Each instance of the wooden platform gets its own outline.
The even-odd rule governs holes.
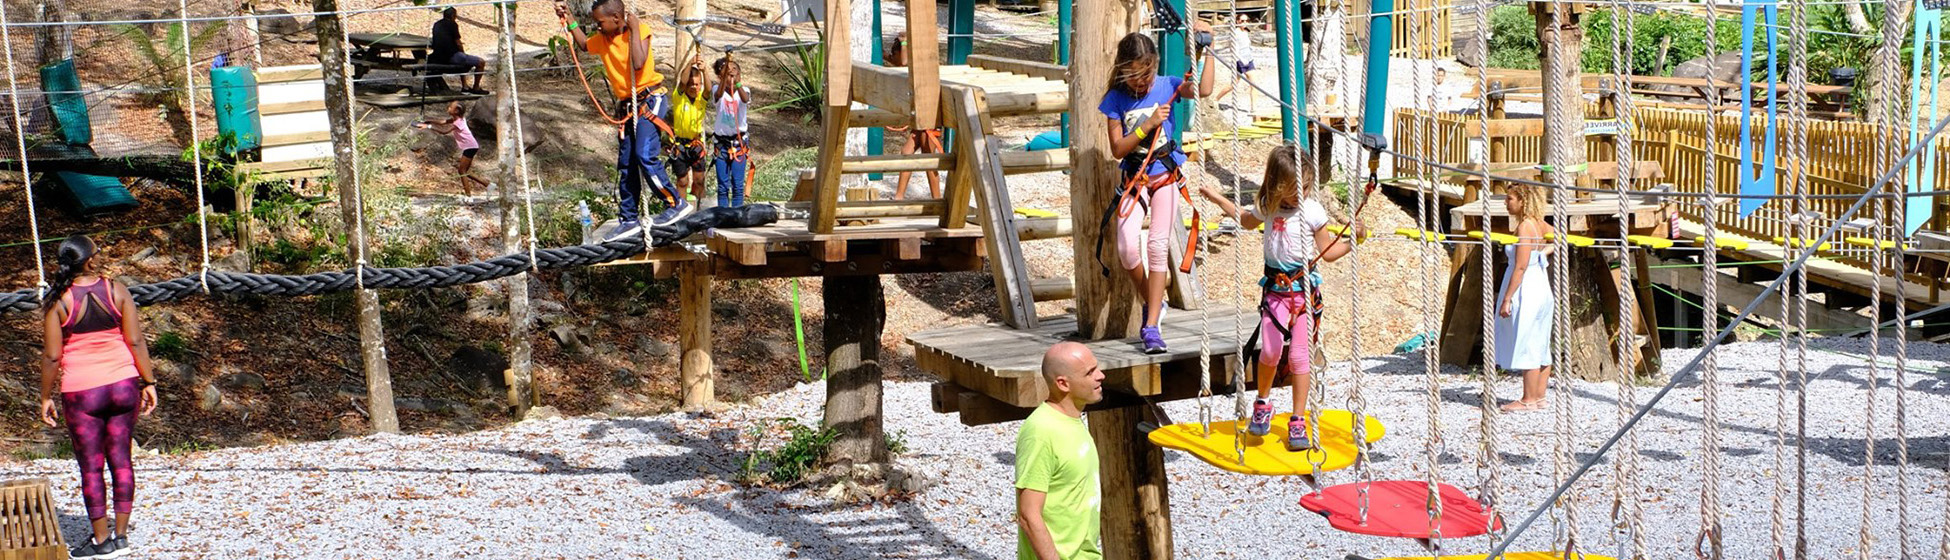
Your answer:
[[[1075,316],[1043,317],[1034,329],[1019,330],[996,324],[965,325],[910,334],[906,341],[914,347],[917,365],[946,382],[937,388],[936,411],[946,413],[961,412],[964,424],[976,425],[1020,419],[1048,396],[1040,372],[1041,357],[1048,348],[1073,336],[1077,327]],[[1170,352],[1157,355],[1144,354],[1137,339],[1086,341],[1106,375],[1106,407],[1127,406],[1139,396],[1168,401],[1196,396],[1202,320],[1209,319],[1211,362],[1214,394],[1229,394],[1232,382],[1222,357],[1239,352],[1237,342],[1250,334],[1258,321],[1257,311],[1226,308],[1206,310],[1173,310],[1166,313],[1162,326]]]
[[[1874,276],[1870,271],[1830,259],[1818,257],[1808,260],[1804,266],[1811,282],[1866,297],[1873,291]],[[1747,243],[1745,249],[1721,248],[1718,252],[1722,257],[1745,261],[1779,261],[1787,254],[1782,246],[1773,242],[1739,235],[1721,230],[1716,236],[1721,239],[1734,239]],[[1912,311],[1926,309],[1943,303],[1939,294],[1933,294],[1931,286],[1912,279],[1904,279],[1905,307]],[[1705,230],[1702,224],[1681,218],[1677,225],[1677,233],[1688,239],[1703,235]],[[1885,275],[1882,287],[1884,296],[1894,298],[1897,278]],[[1785,267],[1780,262],[1755,265],[1778,271]],[[1736,306],[1746,303],[1727,301],[1728,306]]]
[[[1590,231],[1594,224],[1593,218],[1612,218],[1618,214],[1619,203],[1617,195],[1594,195],[1593,199],[1567,200],[1565,212],[1570,224],[1561,226],[1569,233],[1585,234]],[[1476,222],[1482,219],[1486,204],[1492,222],[1507,222],[1509,218],[1503,195],[1488,195],[1477,201],[1457,206],[1450,211],[1452,227],[1458,230],[1482,229]],[[1631,227],[1649,227],[1657,224],[1661,217],[1661,205],[1641,199],[1634,199],[1627,202]],[[1546,209],[1545,216],[1554,215],[1555,210],[1554,206]]]
[[[652,265],[658,278],[673,275],[679,263],[699,262],[708,265],[712,275],[727,279],[950,272],[980,270],[984,252],[980,227],[942,228],[931,218],[894,218],[868,225],[844,228],[828,235],[811,232],[803,219],[786,219],[761,227],[716,229],[690,237],[685,242],[702,245],[709,251],[701,253],[676,245],[656,248],[639,256],[611,262],[607,265]],[[599,240],[615,228],[612,220],[593,229],[592,236]]]

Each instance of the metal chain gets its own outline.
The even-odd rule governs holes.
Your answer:
[[[1572,261],[1566,241],[1568,230],[1567,198],[1573,194],[1564,188],[1574,181],[1567,167],[1584,162],[1549,161],[1553,220],[1557,229],[1551,241],[1550,272],[1554,278],[1553,295],[1553,333],[1550,337],[1552,362],[1557,370],[1567,370],[1571,364],[1569,313],[1569,269]],[[1552,471],[1554,480],[1560,483],[1569,479],[1573,461],[1571,454],[1573,423],[1571,415],[1571,401],[1575,396],[1570,383],[1560,380],[1552,384],[1558,400],[1552,407],[1556,421]],[[1553,515],[1564,535],[1564,551],[1573,552],[1577,538],[1575,495],[1573,491],[1557,502]],[[1548,28],[1549,56],[1556,58],[1571,56],[1574,65],[1576,53],[1567,53],[1562,34],[1571,24],[1565,14],[1567,8],[1552,5],[1549,10],[1552,20]],[[1552,80],[1550,97],[1562,100],[1571,97],[1573,105],[1555,107],[1559,111],[1582,111],[1582,98],[1569,96],[1563,80]],[[1569,140],[1562,133],[1546,133],[1554,152],[1561,155],[1570,151]],[[1581,134],[1574,141],[1584,142]]]
[[[1694,548],[1697,556],[1704,560],[1719,560],[1724,557],[1720,492],[1720,478],[1719,371],[1717,362],[1718,344],[1707,349],[1699,370],[1702,390],[1701,517]],[[1701,258],[1704,272],[1717,274],[1718,226],[1719,201],[1717,131],[1719,118],[1705,119],[1705,164],[1702,169],[1704,194],[1701,213],[1705,240]],[[1705,57],[1708,75],[1718,75],[1717,30],[1718,0],[1705,0]],[[1717,281],[1702,282],[1702,333],[1719,332],[1718,315],[1719,303]],[[1721,106],[1719,88],[1707,88],[1706,97],[1709,108]]]
[[[1426,384],[1425,396],[1428,433],[1425,443],[1427,498],[1430,548],[1439,551],[1442,537],[1441,526],[1445,505],[1441,495],[1442,479],[1440,475],[1441,456],[1446,448],[1440,416],[1441,390],[1438,360],[1439,343],[1431,338],[1425,342],[1422,351]],[[1435,62],[1425,52],[1412,59],[1416,117],[1412,122],[1419,124],[1409,134],[1412,144],[1409,151],[1425,158],[1434,156],[1434,130],[1437,126],[1435,90],[1431,80]],[[1440,327],[1435,314],[1437,291],[1434,262],[1436,251],[1443,249],[1432,237],[1424,234],[1416,245],[1423,284],[1421,292],[1422,337]],[[1429,165],[1415,165],[1418,181],[1416,197],[1416,216],[1418,227],[1424,231],[1433,230],[1431,200],[1435,186],[1435,178]],[[1432,13],[1419,13],[1412,21],[1422,37],[1431,35]],[[1410,34],[1409,43],[1419,45],[1416,34]]]
[[[1350,383],[1348,398],[1353,436],[1356,450],[1355,474],[1358,480],[1357,493],[1358,521],[1367,523],[1370,504],[1370,492],[1374,477],[1369,461],[1371,446],[1367,440],[1366,415],[1367,404],[1363,392],[1364,365],[1362,359],[1360,340],[1361,298],[1360,273],[1361,269],[1360,240],[1355,238],[1349,242],[1347,287],[1349,310],[1348,316]],[[1357,188],[1362,149],[1349,150],[1351,164],[1348,168],[1347,209],[1359,209],[1366,194],[1362,188]],[[1355,76],[1352,70],[1343,74],[1349,90],[1358,94],[1349,96],[1347,100],[1362,99],[1371,92],[1367,92],[1365,75]],[[1389,45],[1374,45],[1370,34],[1362,39],[1366,44],[1362,52],[1372,52],[1374,48],[1389,49]],[[1353,115],[1350,110],[1345,120],[1352,130]],[[1365,65],[1352,65],[1365,74]],[[1369,159],[1378,158],[1378,154],[1371,154]],[[1344,59],[1345,54],[1336,54]]]

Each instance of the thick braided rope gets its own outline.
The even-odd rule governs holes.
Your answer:
[[[1210,370],[1212,354],[1209,310],[1199,310],[1200,333],[1199,338],[1199,386],[1198,411],[1204,436],[1209,437],[1211,433],[1211,409],[1210,402],[1212,395]],[[1196,92],[1202,77],[1202,61],[1188,23],[1185,33],[1185,47],[1191,70],[1187,82]],[[1203,98],[1194,98],[1190,104],[1194,114],[1186,120],[1195,130],[1201,118]],[[1194,238],[1194,250],[1187,251],[1182,258],[1189,262],[1196,262],[1196,246],[1204,241]],[[1217,139],[1208,136],[1203,148],[1209,160],[1212,143]],[[1196,209],[1197,199],[1187,200],[1187,205],[1192,207],[1192,215],[1199,215]],[[1194,224],[1189,234],[1196,236],[1199,224]],[[1191,173],[1181,180],[1187,181],[1186,187],[1190,189]],[[1179,216],[1171,216],[1174,227],[1180,221]],[[1239,459],[1243,463],[1244,457],[1242,452]],[[1195,266],[1194,275],[1199,270]]]
[[[1633,135],[1636,131],[1636,115],[1632,92],[1633,33],[1614,33],[1613,40],[1614,107],[1619,131],[1615,138],[1615,157],[1622,172],[1614,183],[1617,193],[1619,224],[1624,225],[1631,223],[1627,191],[1636,175]],[[1639,309],[1636,290],[1636,260],[1628,243],[1620,249],[1619,273],[1621,277],[1618,304],[1618,375],[1617,416],[1622,427],[1637,410],[1635,380],[1638,366],[1639,346],[1636,333]],[[1614,532],[1621,530],[1628,533],[1630,553],[1626,558],[1644,558],[1648,549],[1643,530],[1639,530],[1643,520],[1643,499],[1638,475],[1641,469],[1637,431],[1625,433],[1614,476]],[[1615,1],[1611,14],[1614,31],[1636,29],[1635,13],[1621,1]]]
[[[1867,337],[1869,351],[1865,389],[1865,411],[1863,455],[1864,459],[1860,488],[1862,505],[1857,530],[1857,557],[1865,560],[1873,557],[1874,535],[1874,516],[1878,505],[1871,499],[1875,490],[1875,460],[1877,412],[1877,387],[1881,381],[1880,368],[1882,331],[1883,280],[1886,253],[1879,248],[1885,237],[1881,221],[1890,218],[1887,200],[1874,200],[1873,213],[1876,219],[1869,232],[1876,247],[1868,257],[1872,276],[1869,303],[1871,329]],[[1870,116],[1876,127],[1874,154],[1876,169],[1886,169],[1893,159],[1890,152],[1896,148],[1894,111],[1885,111]],[[1873,63],[1883,76],[1891,76],[1895,66],[1896,49],[1885,47],[1877,49]],[[1874,94],[1881,95],[1888,89],[1881,87],[1883,80],[1878,82]],[[1898,301],[1897,312],[1900,317],[1903,307]],[[1794,235],[1800,237],[1798,230]]]
[[[1906,427],[1907,346],[1906,287],[1903,279],[1907,253],[1906,229],[1896,229],[1889,237],[1895,242],[1893,252],[1894,298],[1897,317],[1894,322],[1895,358],[1893,375],[1895,396],[1894,411],[1894,434],[1897,456],[1896,491],[1898,522],[1896,526],[1899,553],[1898,557],[1911,558],[1908,471],[1910,462]],[[1891,144],[1890,149],[1877,153],[1899,158],[1908,147],[1894,125],[1903,108],[1902,103],[1910,97],[1899,95],[1894,80],[1884,80],[1888,96],[1889,126],[1885,129]],[[1899,0],[1889,4],[1885,20],[1885,41],[1898,40],[1910,34],[1913,1]],[[1897,217],[1903,212],[1899,204],[1894,215],[1878,211],[1884,220],[1878,223],[1904,223]],[[1942,76],[1933,73],[1929,77],[1934,99],[1934,93]],[[1882,236],[1876,238],[1877,258],[1889,256],[1881,248]],[[1903,190],[1885,183],[1885,193]],[[1877,330],[1871,336],[1880,336],[1881,321],[1876,320]],[[1875,274],[1878,285],[1883,277],[1878,270]],[[1875,420],[1872,414],[1867,425],[1874,426]],[[1885,168],[1894,161],[1877,167]],[[1941,49],[1940,44],[1931,50]]]
[[[27,133],[20,105],[20,94],[16,78],[12,72],[7,72],[9,95],[17,145],[20,155],[21,174],[26,198],[29,227],[32,237],[38,288],[27,292],[29,298],[38,299],[49,286],[46,279],[45,260],[42,250],[42,241],[39,229],[34,190],[31,186],[32,176],[29,166],[30,159],[26,143]],[[0,2],[0,44],[12,45],[10,31],[11,27],[4,2]],[[15,68],[12,48],[4,48],[7,68]],[[5,306],[0,306],[0,310],[6,310]],[[6,300],[1,296],[0,303]]]
[[[1496,354],[1494,251],[1498,250],[1488,235],[1483,235],[1480,246],[1482,325],[1483,332],[1480,415],[1479,424],[1481,435],[1477,465],[1479,478],[1482,482],[1480,501],[1486,508],[1489,527],[1486,536],[1488,548],[1495,549],[1502,538],[1504,526],[1494,521],[1500,516],[1501,458],[1498,453],[1496,377],[1500,374]],[[1489,147],[1492,141],[1488,129],[1490,90],[1486,64],[1477,64],[1476,69],[1478,100],[1478,130],[1483,146],[1480,183],[1484,192],[1479,196],[1482,228],[1487,232],[1492,222],[1491,206],[1487,190],[1491,184],[1488,163]],[[1490,29],[1489,12],[1494,5],[1488,0],[1478,0],[1474,16],[1478,29]],[[1476,51],[1487,58],[1488,48],[1488,33],[1476,33]]]
[[[1719,375],[1716,346],[1708,349],[1699,369],[1702,392],[1701,510],[1695,552],[1703,560],[1720,560],[1724,553],[1722,542],[1720,487]],[[1718,115],[1705,119],[1705,152],[1702,172],[1705,197],[1700,201],[1705,243],[1701,256],[1703,271],[1717,274],[1719,187],[1717,175],[1718,159]],[[1718,75],[1717,30],[1718,0],[1705,0],[1705,57],[1708,75]],[[1719,309],[1717,281],[1702,282],[1702,307],[1707,310]],[[1717,312],[1702,313],[1702,333],[1719,332]],[[1706,88],[1708,107],[1719,107],[1721,102],[1719,88]]]
[[[1248,373],[1245,368],[1246,356],[1246,335],[1241,334],[1244,327],[1243,313],[1235,312],[1233,316],[1233,346],[1237,350],[1229,364],[1234,385],[1236,425],[1249,421],[1251,412],[1251,399],[1245,389],[1244,379]],[[1240,142],[1236,138],[1230,142],[1232,168],[1231,195],[1235,208],[1243,208],[1243,199],[1241,187],[1242,175],[1240,171],[1248,168]],[[1234,239],[1235,245],[1229,252],[1231,256],[1231,268],[1235,271],[1245,270],[1244,257],[1247,245],[1239,242],[1248,233],[1241,227]],[[1240,292],[1237,273],[1225,275],[1227,296],[1242,295],[1246,301],[1238,309],[1242,311],[1254,308],[1251,296]],[[1235,32],[1228,34],[1236,58],[1243,58],[1243,54],[1250,49],[1250,36]],[[1242,93],[1251,96],[1256,95],[1237,85],[1246,79],[1245,74],[1238,74],[1233,79],[1234,86],[1229,93],[1233,110],[1238,111],[1240,106],[1239,98]],[[1238,23],[1237,0],[1231,0],[1232,23]],[[1237,44],[1242,35],[1248,39],[1245,44]],[[1301,123],[1290,123],[1291,126],[1302,126]],[[1235,445],[1244,445],[1236,440]]]
[[[642,254],[645,249],[640,239],[632,237],[604,243],[537,250],[532,260],[526,253],[513,253],[486,260],[457,265],[416,268],[367,268],[298,275],[274,275],[213,271],[207,276],[210,295],[310,296],[355,289],[424,289],[448,287],[500,279],[530,270],[547,270],[589,266],[618,260]],[[129,287],[136,304],[144,306],[175,302],[203,292],[200,277],[194,275],[139,285]],[[0,313],[33,311],[39,308],[35,290],[24,289],[0,294]],[[750,227],[775,221],[776,217],[767,210],[741,224],[724,227]],[[674,237],[658,234],[655,247],[677,242]]]
[[[1365,413],[1367,405],[1363,390],[1364,367],[1361,356],[1360,335],[1361,258],[1359,238],[1351,238],[1349,243],[1347,287],[1350,373],[1348,403],[1352,420],[1352,433],[1356,449],[1357,507],[1358,520],[1363,523],[1367,522],[1371,498],[1370,491],[1375,477],[1369,463],[1371,446],[1367,440]],[[1349,150],[1351,164],[1348,168],[1347,209],[1361,209],[1361,200],[1365,195],[1362,188],[1356,186],[1361,177],[1363,153],[1361,149]],[[1348,89],[1357,94],[1348,96],[1347,100],[1362,99],[1368,94],[1365,76],[1355,76],[1343,73],[1343,79],[1349,80]],[[1364,52],[1372,52],[1374,48],[1388,49],[1389,45],[1373,45],[1372,36],[1363,34]],[[1365,64],[1348,65],[1361,69],[1365,73]],[[1353,123],[1351,110],[1346,122]],[[1336,49],[1322,49],[1332,53]]]
[[[1787,66],[1788,110],[1786,142],[1781,160],[1793,195],[1788,234],[1795,240],[1806,239],[1811,230],[1804,158],[1807,140],[1805,0],[1795,0],[1789,4],[1789,62]],[[1806,269],[1800,269],[1794,276],[1797,297],[1787,297],[1790,292],[1783,291],[1782,352],[1778,359],[1782,371],[1777,376],[1777,416],[1775,466],[1777,473],[1787,473],[1784,459],[1787,415],[1786,371],[1789,342],[1793,340],[1797,366],[1795,382],[1801,410],[1805,410],[1806,386]],[[1785,509],[1781,501],[1788,481],[1786,476],[1776,476],[1771,499],[1772,510],[1771,535],[1777,556],[1787,554]],[[1874,356],[1879,354],[1879,338],[1872,332],[1870,336],[1870,378],[1876,378]],[[1881,289],[1878,281],[1871,295],[1871,316],[1879,315]],[[1874,385],[1872,381],[1869,388],[1869,418],[1874,418]],[[1867,445],[1873,449],[1874,429],[1872,420],[1867,423]],[[1783,247],[1784,259],[1793,259],[1796,242]],[[1795,538],[1793,547],[1797,550],[1795,557],[1805,557],[1801,538]],[[1802,516],[1797,513],[1796,535],[1804,534]],[[1866,550],[1870,537],[1866,529],[1859,535]],[[1806,492],[1804,477],[1797,487],[1797,492]],[[1880,260],[1872,256],[1872,268],[1880,269]],[[1805,500],[1797,499],[1797,512],[1803,511]],[[1796,442],[1804,441],[1804,425]],[[1882,201],[1877,201],[1879,215]]]
[[[187,39],[193,35],[189,27],[189,18],[187,0],[179,0],[180,17],[179,22],[184,37],[183,54],[185,85],[183,92],[188,104],[187,117],[191,130],[191,148],[195,194],[196,198],[201,256],[199,275],[206,285],[211,264],[209,242],[208,216],[209,212],[205,198],[201,136],[197,107],[197,90],[194,78],[195,65],[192,56],[193,41]]]
[[[1568,312],[1570,308],[1568,270],[1572,261],[1566,240],[1568,221],[1566,198],[1573,195],[1566,187],[1574,180],[1566,167],[1580,162],[1554,161],[1550,172],[1552,213],[1558,234],[1552,237],[1551,272],[1555,280],[1552,291],[1554,308],[1551,342],[1552,362],[1561,377],[1571,365]],[[1553,480],[1559,483],[1569,479],[1574,460],[1571,454],[1573,424],[1571,406],[1574,394],[1569,383],[1561,379],[1554,383],[1557,402],[1552,407],[1556,421],[1552,466]],[[1573,490],[1560,500],[1553,511],[1554,521],[1560,516],[1564,551],[1574,551],[1577,543],[1576,494]],[[1561,31],[1569,24],[1563,8],[1549,10],[1553,21],[1548,25],[1551,57],[1567,57]],[[1547,140],[1560,155],[1569,151],[1568,140],[1563,134],[1548,134]],[[1552,98],[1565,99],[1569,85],[1562,80],[1551,80]],[[1582,111],[1582,98],[1572,98],[1572,105],[1555,107],[1560,111]],[[1574,141],[1584,142],[1581,134]]]

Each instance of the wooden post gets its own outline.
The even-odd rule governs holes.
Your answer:
[[[913,92],[913,119],[912,130],[928,130],[940,127],[941,96],[939,74],[939,58],[938,21],[934,0],[907,1],[907,30],[909,37],[906,55]],[[965,208],[951,208],[950,212],[965,212]]]
[[[675,46],[674,51],[677,56],[671,79],[673,84],[681,82],[685,66],[691,61],[692,57],[699,54],[699,46],[691,34],[683,28],[694,25],[693,29],[701,29],[703,25],[702,20],[707,13],[705,0],[675,0]],[[710,61],[706,61],[708,70]]]
[[[313,11],[321,14],[314,19],[325,88],[325,98],[334,152],[335,176],[341,186],[338,190],[342,221],[347,241],[355,244],[362,236],[354,232],[362,227],[357,212],[359,201],[355,167],[351,156],[356,148],[356,134],[348,72],[349,60],[345,47],[337,0],[313,0]],[[362,359],[367,380],[368,400],[371,428],[374,432],[399,432],[399,426],[393,398],[377,292],[360,288],[356,293]],[[357,260],[361,247],[350,248],[351,260]]]
[[[525,251],[522,219],[517,204],[519,197],[517,188],[522,184],[521,150],[525,143],[517,131],[520,116],[515,109],[516,98],[511,88],[506,88],[497,96],[496,121],[502,125],[496,127],[497,160],[499,164],[498,207],[502,229],[502,250],[505,255]],[[516,418],[524,418],[529,408],[539,404],[533,387],[531,327],[533,323],[527,273],[521,273],[505,279],[503,285],[508,298],[509,329],[507,342],[509,367],[504,373],[508,386],[508,399]],[[501,33],[497,42],[497,60],[502,61],[499,74],[504,78],[511,76],[514,49],[512,33]],[[506,18],[507,29],[515,29],[515,13],[510,4],[497,4],[497,18]]]
[[[1087,415],[1088,426],[1099,455],[1101,492],[1101,535],[1104,557],[1137,560],[1170,559],[1173,553],[1169,516],[1168,482],[1161,449],[1149,443],[1137,427],[1144,417],[1143,407],[1133,406],[1092,412]]]
[[[680,377],[682,406],[687,410],[697,410],[709,407],[715,402],[714,375],[712,357],[712,330],[713,314],[711,292],[713,272],[709,261],[692,261],[680,265],[680,338]]]
[[[255,184],[250,181],[235,181],[232,186],[235,205],[233,213],[235,217],[237,253],[242,254],[245,260],[245,271],[253,270],[252,262],[253,254],[254,219],[251,212],[254,204]]]
[[[1570,173],[1569,167],[1585,164],[1588,160],[1582,135],[1584,114],[1580,68],[1580,55],[1584,41],[1584,33],[1579,24],[1581,6],[1567,3],[1539,3],[1529,5],[1536,20],[1542,70],[1544,122],[1545,127],[1541,163],[1551,167],[1550,182],[1564,185],[1585,184],[1587,175]]]
[[[850,25],[829,25],[825,27],[826,39],[826,89],[825,106],[822,116],[822,140],[819,146],[811,216],[807,219],[809,229],[816,233],[832,233],[837,226],[837,208],[839,203],[841,166],[846,154],[847,122],[851,112],[852,59],[850,49]],[[826,12],[829,22],[837,21],[851,13],[850,0],[826,0]]]
[[[1095,108],[1107,90],[1118,39],[1139,28],[1140,11],[1135,3],[1125,0],[1077,0],[1074,20],[1091,23],[1092,31],[1076,33],[1070,68],[1070,114],[1074,115],[1072,140],[1071,215],[1078,221],[1073,240],[1079,334],[1086,339],[1120,338],[1136,335],[1140,313],[1136,293],[1118,261],[1114,239],[1100,240],[1104,232],[1098,225],[1105,208],[1111,204],[1121,178],[1108,142],[1107,122]],[[1099,262],[1111,268],[1106,276]]]
[[[1506,137],[1493,136],[1489,139],[1488,156],[1485,165],[1509,161],[1509,149]],[[1491,85],[1493,91],[1487,95],[1489,106],[1488,116],[1493,120],[1500,120],[1506,118],[1504,94],[1494,90],[1499,90],[1503,87],[1499,81]],[[1503,181],[1493,181],[1484,186],[1492,194],[1501,192],[1504,187]],[[1481,194],[1473,196],[1469,193],[1465,193],[1464,204],[1475,201]]]
[[[882,417],[882,389],[883,371],[879,361],[882,334],[886,320],[884,291],[879,276],[834,276],[823,279],[822,296],[825,306],[824,341],[828,369],[827,394],[823,425],[839,433],[824,459],[830,465],[884,465],[888,460]]]

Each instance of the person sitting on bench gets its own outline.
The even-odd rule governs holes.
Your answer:
[[[469,93],[486,93],[480,87],[485,71],[485,62],[483,58],[465,53],[462,46],[458,25],[457,9],[450,7],[442,10],[442,18],[432,25],[430,43],[431,51],[426,62],[433,64],[444,64],[471,68],[473,79],[473,85],[463,90]],[[428,74],[438,74],[431,70]]]

